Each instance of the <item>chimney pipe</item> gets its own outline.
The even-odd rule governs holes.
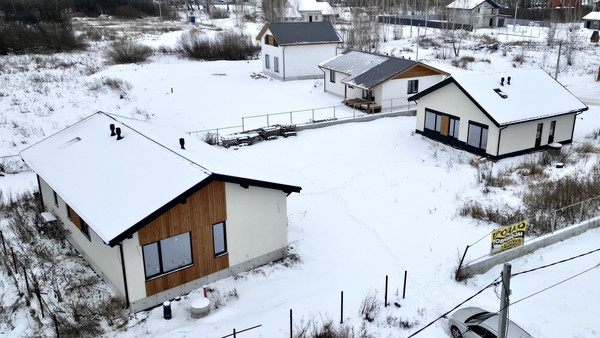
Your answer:
[[[510,85],[511,77],[509,77],[511,76],[507,77],[507,84]]]
[[[115,130],[115,126],[114,124],[110,124],[111,135],[109,136],[114,136],[116,135]]]
[[[501,79],[500,85],[501,83],[501,86],[504,86],[504,80],[505,80],[503,76]]]
[[[124,137],[121,134],[121,129],[122,128],[118,127],[116,129],[117,140],[120,140]]]
[[[181,147],[181,149],[185,149],[184,145],[185,143],[185,142],[184,138],[180,138],[179,141],[179,143]]]

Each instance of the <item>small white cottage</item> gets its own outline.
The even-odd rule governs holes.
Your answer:
[[[282,258],[287,247],[287,215],[286,198],[291,192],[300,192],[300,187],[265,179],[265,172],[251,171],[257,167],[241,163],[200,141],[188,142],[177,132],[164,127],[99,112],[21,151],[20,156],[37,174],[41,199],[46,211],[51,212],[70,233],[68,239],[98,273],[127,303],[133,311],[149,308],[211,282],[255,267]]]
[[[456,24],[461,24],[468,25],[475,28],[504,27],[504,18],[499,16],[499,10],[500,6],[492,0],[455,0],[447,5],[449,25]]]
[[[321,62],[336,55],[338,46],[342,41],[330,22],[284,22],[280,23],[266,23],[255,39],[261,42],[261,56],[263,60],[263,73],[271,77],[282,80],[314,79],[322,78],[322,73],[317,65]]]
[[[546,148],[553,143],[567,144],[572,142],[576,116],[589,108],[542,69],[514,69],[502,73],[453,76],[409,98],[409,100],[418,102],[417,107],[416,132],[432,139],[493,159],[498,159],[522,154]]]

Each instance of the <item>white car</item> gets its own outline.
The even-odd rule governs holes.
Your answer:
[[[496,313],[489,312],[477,307],[470,307],[461,309],[453,313],[449,320],[450,331],[453,338],[498,338],[498,327],[500,316]],[[519,326],[510,320],[508,323],[506,335],[507,338],[534,338]]]

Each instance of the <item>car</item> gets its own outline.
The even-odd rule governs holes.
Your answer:
[[[500,318],[499,314],[487,311],[477,307],[467,307],[454,312],[449,319],[450,332],[453,338],[498,338],[498,326]],[[507,338],[532,338],[532,336],[519,326],[510,320],[508,323],[506,335]]]

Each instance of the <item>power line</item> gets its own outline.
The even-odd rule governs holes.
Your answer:
[[[534,268],[520,272],[511,275],[511,277],[513,277],[538,270],[556,265],[562,263],[591,254],[600,251],[600,248],[598,248],[585,253],[570,257],[570,258],[565,259],[552,263]]]
[[[476,293],[457,305],[450,310],[440,316],[420,329],[409,336],[407,338],[413,337],[435,323],[436,322],[450,313],[462,305],[475,297],[490,287],[494,285],[496,285],[497,281],[500,277],[498,277],[492,282]]]

